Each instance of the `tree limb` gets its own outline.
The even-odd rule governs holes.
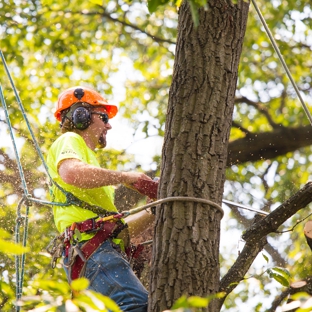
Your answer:
[[[286,298],[289,296],[290,292],[290,288],[287,288],[285,291],[281,292],[279,296],[275,298],[271,306],[266,312],[275,312],[276,310],[285,299]]]
[[[264,115],[273,129],[278,128],[279,125],[274,122],[268,110],[265,106],[258,102],[255,102],[251,100],[246,97],[239,97],[235,98],[235,104],[241,103],[245,103],[256,108],[258,111]]]
[[[265,251],[272,257],[272,259],[276,264],[277,265],[282,267],[286,267],[286,263],[287,264],[285,260],[275,248],[268,242],[264,247]],[[239,209],[237,209],[237,207],[232,206],[231,208],[231,212],[235,215],[237,220],[246,228],[248,228],[251,224],[252,222],[253,221],[248,219],[240,213]]]
[[[116,22],[121,24],[124,26],[131,27],[131,28],[140,32],[146,35],[158,43],[163,43],[176,44],[176,42],[158,37],[151,34],[140,28],[136,25],[131,23],[124,20],[120,20],[116,18],[114,18],[107,12],[105,11],[101,13],[101,16],[106,18],[116,23]]]
[[[246,243],[242,251],[233,265],[226,275],[221,279],[219,291],[228,294],[232,291],[243,278],[259,252],[263,249],[267,242],[266,239],[267,235],[277,231],[278,227],[298,211],[308,205],[312,200],[312,182],[308,182],[306,185],[285,202],[267,216],[259,221],[253,224],[242,236]],[[220,299],[220,308],[223,303],[226,297]]]
[[[242,138],[229,143],[228,152],[227,165],[228,167],[235,164],[239,164],[250,161],[251,162],[266,159],[270,159],[299,149],[300,148],[308,146],[312,144],[312,126],[300,126],[302,127],[292,128],[280,127],[269,132],[249,134]]]
[[[266,237],[262,237],[256,242],[246,242],[246,243],[243,249],[240,253],[237,259],[226,275],[221,279],[220,285],[219,292],[224,292],[228,294],[235,289],[239,282],[244,279],[244,277],[247,272],[252,264],[254,260],[264,247],[267,243]],[[219,300],[221,301],[220,308],[223,303],[226,297],[226,296]]]
[[[292,283],[291,285],[278,296],[274,300],[270,309],[266,310],[266,312],[275,312],[276,310],[287,297],[296,293],[301,292],[305,292],[311,295],[312,295],[312,278],[311,276],[299,282]]]
[[[308,205],[312,200],[312,182],[310,181],[301,189],[285,202],[263,219],[250,227],[250,228],[246,230],[242,237],[245,241],[253,242],[269,234],[269,233],[276,232],[279,226],[292,216],[298,211]]]
[[[124,26],[129,27],[146,35],[155,41],[155,42],[160,43],[176,44],[176,42],[170,40],[155,36],[146,31],[142,29],[136,25],[126,21],[127,20],[123,20],[116,18],[112,17],[110,13],[104,10],[106,9],[99,5],[97,6],[103,10],[102,12],[78,11],[78,12],[71,11],[67,11],[73,14],[76,13],[76,14],[89,15],[99,15],[106,18],[115,23],[118,23]]]
[[[232,127],[238,128],[238,129],[247,135],[252,134],[249,130],[243,127],[239,124],[234,121],[232,121]]]

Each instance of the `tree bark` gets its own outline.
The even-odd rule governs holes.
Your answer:
[[[225,175],[228,141],[232,118],[239,60],[246,27],[249,3],[240,0],[234,5],[231,1],[209,0],[209,11],[199,10],[200,22],[198,29],[194,27],[189,7],[186,2],[180,7],[176,56],[167,115],[165,139],[163,149],[159,198],[165,198],[171,196],[192,196],[211,200],[221,205]],[[221,213],[213,207],[197,203],[176,202],[164,204],[157,210],[153,251],[153,259],[150,280],[150,288],[149,311],[162,311],[171,307],[176,300],[183,295],[205,296],[216,293],[219,288],[219,246]],[[213,302],[206,311],[218,311]]]

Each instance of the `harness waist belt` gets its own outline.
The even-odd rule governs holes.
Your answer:
[[[101,222],[96,222],[96,218],[91,218],[93,219],[88,219],[82,222],[76,223],[76,227],[79,231],[83,233],[87,233],[94,230],[98,229],[103,223]]]
[[[119,233],[126,226],[120,222],[105,222],[98,231],[92,238],[82,245],[80,249],[85,259],[79,256],[76,256],[73,265],[69,269],[69,275],[72,281],[82,276],[87,261],[103,242],[114,235]]]

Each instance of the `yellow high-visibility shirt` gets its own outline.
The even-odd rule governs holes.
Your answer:
[[[94,153],[86,144],[81,136],[73,132],[68,132],[61,135],[51,146],[47,158],[47,165],[51,176],[54,181],[65,190],[71,193],[81,200],[89,204],[99,206],[110,212],[118,212],[114,204],[114,188],[111,186],[106,186],[90,189],[84,189],[73,186],[64,182],[58,173],[58,167],[61,162],[66,159],[77,159],[87,164],[100,167]],[[54,221],[57,229],[61,233],[74,222],[80,222],[97,216],[96,214],[89,210],[73,205],[68,206],[53,206]],[[67,199],[60,189],[53,185],[50,191],[51,201],[65,203]],[[81,240],[90,239],[94,234],[82,234]]]

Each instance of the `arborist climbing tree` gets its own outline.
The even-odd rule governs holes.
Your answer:
[[[50,181],[50,188],[51,202],[34,198],[28,191],[24,173],[12,129],[8,109],[3,92],[0,85],[0,100],[4,109],[23,187],[24,195],[18,204],[15,230],[16,242],[20,243],[20,226],[24,224],[23,246],[27,245],[29,207],[34,203],[53,206],[55,223],[61,234],[53,239],[47,249],[52,257],[52,269],[56,266],[57,259],[63,257],[63,265],[69,282],[83,276],[87,276],[88,271],[88,262],[103,244],[113,247],[115,255],[120,259],[120,254],[124,255],[128,260],[132,260],[139,256],[144,245],[132,246],[130,240],[148,227],[154,218],[156,206],[165,202],[177,201],[190,202],[196,202],[210,205],[224,214],[222,208],[218,205],[208,200],[190,197],[168,197],[157,201],[158,179],[154,181],[142,173],[120,172],[100,168],[94,156],[93,149],[106,147],[106,139],[107,131],[112,129],[108,119],[115,116],[118,110],[116,106],[110,104],[99,94],[95,91],[86,87],[74,87],[65,91],[60,95],[55,113],[56,119],[60,121],[63,134],[51,147],[48,156],[48,165],[44,159],[31,127],[1,50],[0,55],[20,109],[23,114],[37,152],[42,162]],[[142,301],[142,297],[146,291],[130,269],[128,262],[121,273],[112,266],[115,278],[111,277],[112,286],[118,283],[120,290],[116,299],[107,282],[105,289],[97,279],[98,283],[90,288],[113,298],[124,310],[128,309],[127,303],[131,297],[130,304],[137,305],[131,296],[126,299],[122,297],[130,293],[128,287],[133,291],[138,288],[142,290],[137,295],[137,299]],[[152,202],[140,207],[118,213],[112,201],[113,197],[113,190],[110,184],[123,184],[150,198]],[[22,295],[25,267],[25,253],[22,257],[16,256],[16,300],[21,299]],[[107,248],[104,254],[110,258],[103,262],[110,267],[110,263],[118,264],[118,261],[110,261],[112,255]],[[127,287],[123,288],[119,279],[125,277]],[[26,205],[26,215],[22,217],[21,210],[22,205]],[[238,205],[242,208],[261,213],[252,208]],[[146,297],[143,306],[137,309],[147,309]],[[16,304],[16,311],[20,311],[20,304]],[[96,270],[96,278],[100,270]],[[99,118],[94,120],[94,114]],[[148,207],[150,214],[146,215]],[[123,267],[117,264],[119,270]],[[97,264],[97,268],[102,266]]]
[[[261,40],[253,40],[247,45],[246,50],[248,50],[248,54],[252,54],[253,51],[257,50],[257,45],[259,44],[259,48],[258,49],[261,50],[261,59],[260,57],[261,62],[259,62],[257,66],[256,63],[256,58],[251,57],[249,60],[253,60],[250,62],[246,61],[246,55],[245,53],[244,62],[245,64],[249,64],[245,67],[250,67],[250,71],[246,73],[242,76],[240,80],[240,84],[244,84],[244,80],[243,76],[247,77],[252,80],[250,81],[255,81],[256,79],[252,77],[251,76],[251,72],[260,72],[265,68],[266,64],[265,60],[269,59],[265,56],[266,52],[270,52],[268,48],[264,48],[266,47],[261,43],[267,43],[262,38],[262,42]],[[204,84],[201,84],[204,80],[201,80],[200,75],[198,76],[194,74],[197,74],[196,70],[203,71],[201,72],[206,73],[206,71],[201,69],[205,69],[205,68],[200,61],[201,60],[196,54],[195,58],[196,58],[196,62],[195,66],[191,66],[185,71],[190,73],[190,77],[183,75],[182,74],[182,78],[189,83],[195,80],[196,80],[196,84],[194,84],[194,92],[198,92],[199,89],[203,89]],[[224,10],[219,18],[220,23],[221,22],[220,26],[221,26],[223,21],[226,25],[227,27],[228,25],[232,26],[234,24],[235,20],[235,12],[231,10],[235,7],[230,4],[230,1],[226,1],[229,6],[224,6],[222,9]],[[271,118],[270,123],[270,124],[277,127],[277,129],[280,129],[280,126],[287,126],[287,118],[283,118],[283,122],[280,124],[279,118],[276,113],[278,111],[276,102],[270,101],[267,106],[270,109],[271,113],[274,112],[272,115],[273,119],[273,123]],[[221,34],[221,42],[215,41],[210,41],[203,39],[199,40],[198,42],[202,44],[208,43],[207,46],[214,46],[215,43],[216,45],[220,47],[220,43],[224,42],[222,40],[227,38],[226,36],[222,36],[228,34],[228,32],[223,28],[219,27],[217,34]],[[234,155],[235,157],[228,158],[228,162],[229,166],[234,161],[236,162],[240,160],[246,161],[246,159],[249,159],[251,153],[244,153],[247,154],[247,158],[243,158],[239,157],[247,149],[242,149],[241,146],[237,146],[237,154]],[[217,16],[218,16],[215,12],[214,8],[217,8],[217,13],[219,13],[220,7],[220,1],[209,1],[209,9],[207,14],[211,14],[214,18],[213,21],[217,21],[218,20]],[[202,136],[201,137],[200,132],[196,138],[194,135],[194,140],[191,141],[190,144],[185,144],[185,148],[183,149],[181,154],[191,149],[192,144],[191,143],[197,144],[198,149],[197,149],[200,153],[200,146],[201,140],[206,141],[202,139],[204,138],[205,140],[206,136]],[[176,101],[177,105],[173,108],[176,110],[182,102],[182,100],[187,102],[185,106],[184,106],[183,110],[189,107],[190,107],[190,103],[195,103],[189,100],[193,98],[188,94],[185,96],[187,89],[187,88],[183,89],[182,87],[183,90],[183,96],[181,97],[181,102],[180,101]],[[244,127],[244,126],[249,123],[241,122],[240,123],[240,118],[236,114],[236,120],[238,124],[243,126],[243,127],[239,129],[242,129],[247,134],[245,140],[242,141],[245,142],[256,142],[250,140],[250,135],[254,134],[255,133],[250,133],[249,125],[248,127]],[[53,34],[59,30],[61,31],[64,36],[62,36],[68,40],[69,36],[64,35],[67,28],[62,25],[60,26],[62,27],[57,27],[51,31],[44,31],[44,36],[48,36],[49,34]],[[75,44],[72,44],[75,48],[77,50],[81,53],[80,57],[83,52],[83,43],[84,41],[89,43],[92,41],[90,40],[74,40]],[[196,128],[195,124],[196,114],[192,114],[196,111],[194,110],[191,115],[190,113],[186,114],[184,120],[183,118],[183,122],[186,121],[192,121],[191,126],[192,129]],[[174,293],[169,291],[166,292],[168,299],[169,297],[172,303],[173,298],[177,298],[170,294],[178,295],[177,296],[179,295],[177,289],[179,289],[179,284],[180,283],[175,280],[176,285]],[[59,35],[56,45],[54,40],[51,41],[54,43],[52,44],[53,48],[54,57],[56,57],[57,53],[55,50],[56,49],[58,45],[62,47],[62,51],[63,53],[63,48],[65,45],[59,44],[62,37],[60,36]],[[73,26],[74,29],[77,25],[77,24],[81,25],[82,20],[86,22],[89,15],[87,14],[81,14],[77,19],[79,22]],[[199,35],[199,33],[205,34],[209,34],[212,32],[206,31],[208,29],[204,29],[193,35],[193,33],[189,32],[195,40],[199,38],[197,35]],[[249,37],[254,37],[257,32],[254,25],[249,24],[248,28],[248,32],[252,34],[253,35]],[[187,61],[186,62],[182,59],[181,58],[181,62],[177,64],[177,68],[178,68],[182,69],[186,67],[184,66],[191,63]],[[97,25],[96,30],[100,29],[101,22],[97,18],[96,20],[96,15],[92,15],[92,21],[94,21]],[[205,97],[211,93],[207,92],[206,92],[202,94],[204,95],[197,97],[201,100],[195,101],[197,106],[197,104],[201,102],[199,101],[204,101]],[[207,54],[209,53],[205,54],[207,60],[208,57],[209,59],[208,61],[210,66],[212,63],[209,61],[213,60],[215,54]],[[207,116],[207,112],[211,112],[210,106],[209,109],[206,109],[202,111],[200,111],[199,116]],[[253,118],[251,125],[254,126],[257,124],[257,120],[254,119],[258,119],[258,124],[260,123],[264,124],[262,119],[260,122],[258,118]],[[290,53],[292,59],[297,62],[298,60],[298,53]],[[206,75],[209,76],[209,82],[213,82],[216,77],[220,77],[217,75]],[[279,79],[280,75],[278,75],[278,71],[274,70],[272,70],[272,74],[274,71],[274,79],[280,80]],[[230,66],[226,66],[224,73],[228,73],[232,71],[234,69]],[[257,153],[252,153],[255,157],[259,157],[256,159],[261,159],[263,158],[263,154]],[[298,119],[298,114],[296,109],[296,114],[293,115],[290,110],[289,112],[289,116],[294,115],[292,116],[296,116],[296,118],[292,118],[292,124],[297,117]],[[225,59],[227,60],[231,59],[227,56],[229,56],[230,49],[228,48],[226,50]],[[237,99],[243,101],[244,105],[250,105],[248,101],[248,99],[243,98],[241,99]],[[301,11],[300,10],[300,1],[297,1],[295,10]],[[118,12],[114,12],[115,16],[114,15],[113,21],[118,23],[116,16],[119,17]],[[278,151],[281,155],[285,154],[279,149],[277,152],[274,147],[273,152],[275,156]],[[94,35],[88,31],[90,31],[90,27],[87,28],[89,29],[84,32],[91,35],[89,36],[92,37],[99,37],[97,36],[91,36]],[[283,24],[282,18],[277,18],[274,13],[273,15],[277,21],[282,21],[279,23]],[[179,212],[181,211],[177,211],[174,215],[175,219],[180,217]],[[101,14],[101,10],[105,11],[105,8],[100,7],[98,16],[102,16]],[[287,146],[288,148],[288,144],[287,143],[286,145],[284,140],[279,140],[283,146]],[[69,48],[65,50],[68,52],[70,48],[70,44],[66,40],[66,46]],[[190,162],[184,162],[186,163],[188,167],[190,163],[194,163],[194,158],[192,158]],[[263,6],[270,6],[272,2],[266,2],[268,3],[263,3]],[[184,7],[183,10],[180,10],[180,16],[182,17],[186,16],[182,13],[184,12]],[[103,43],[100,48],[100,45],[98,50],[102,49],[106,49],[106,48]],[[86,62],[83,58],[81,62],[87,63],[86,64],[86,68],[87,67],[91,66]],[[208,23],[207,27],[212,27],[215,23]],[[205,121],[204,117],[203,120],[198,120],[199,124],[199,125],[204,123],[202,122]],[[183,137],[180,141],[183,145],[186,141]],[[158,297],[164,297],[163,295],[164,291],[160,290],[160,296]],[[246,114],[247,117],[246,111],[244,112],[242,109],[242,113],[243,119]],[[195,45],[192,45],[197,42],[192,42],[192,44],[187,44],[187,46],[191,47]],[[177,134],[176,128],[170,133],[173,134]],[[285,191],[283,188],[283,192],[287,193],[288,190],[289,192],[289,188],[285,188]],[[7,13],[9,14],[5,14],[5,18],[9,18],[11,14]],[[222,63],[224,59],[222,57],[218,57],[218,61],[219,59]],[[199,187],[203,186],[201,185],[201,179],[198,184],[195,185]],[[238,176],[236,173],[235,178],[235,184],[237,180],[238,182]],[[128,31],[125,31],[123,35],[125,35],[126,40],[127,39],[126,34],[127,36]],[[48,85],[45,84],[45,88],[41,89],[46,89],[47,87],[52,85],[52,83]],[[62,16],[59,14],[55,14],[55,10],[51,12],[57,16]],[[36,33],[41,28],[34,28]],[[249,147],[254,147],[255,144],[249,144]],[[64,54],[60,53],[60,55],[64,60]],[[195,216],[195,212],[194,214],[188,214],[187,216]],[[241,2],[233,1],[234,4],[239,3],[243,3]],[[35,20],[35,18],[31,19],[30,17],[27,21]],[[60,22],[59,21],[56,22],[52,25],[61,25],[56,23]],[[160,54],[159,50],[157,45],[157,54]],[[186,127],[187,130],[188,123],[187,125],[187,123],[182,125]],[[141,62],[143,58],[138,57],[139,61]],[[24,91],[21,89],[25,89],[27,88],[19,88],[22,93]],[[216,101],[213,103],[217,103],[219,107],[220,107],[219,103],[220,102]],[[243,6],[239,5],[237,9],[239,9],[243,7]],[[109,24],[109,20],[108,20],[105,24],[105,26]],[[14,22],[13,24],[18,26],[19,23]],[[195,55],[195,54],[191,53],[187,53],[187,55]],[[213,149],[209,150],[213,153],[216,151]],[[274,5],[279,5],[278,2],[274,2]],[[193,25],[190,23],[185,23],[185,25]],[[287,104],[287,109],[289,109],[289,101]],[[184,278],[188,276],[187,274],[184,274],[183,277]],[[93,7],[91,11],[95,12],[96,11]],[[302,54],[302,49],[297,49],[301,52],[299,53]],[[197,161],[201,161],[201,157],[199,157]],[[188,180],[187,179],[183,179],[183,183]],[[189,284],[185,283],[185,284],[189,289]],[[60,76],[55,74],[54,77],[60,77]],[[209,282],[213,280],[213,279],[208,278]],[[234,20],[233,22],[232,14],[234,14]],[[205,17],[204,20],[208,21],[208,18]],[[49,19],[49,25],[52,24],[51,21]],[[178,84],[176,84],[176,86],[180,85],[182,86],[182,83]],[[256,135],[256,137],[258,137],[260,142],[260,136]],[[205,172],[202,170],[198,170],[198,172]],[[154,287],[154,289],[161,289],[158,287]],[[174,93],[174,95],[172,98],[177,98]],[[181,130],[183,131],[184,134],[185,132],[185,128]],[[185,184],[183,184],[183,188],[184,187],[188,186]],[[195,275],[191,275],[193,280]],[[25,48],[24,46],[23,53],[25,53]],[[159,87],[159,84],[154,84],[158,87]],[[249,16],[249,21],[250,19],[253,16]],[[238,47],[236,46],[238,45],[234,44],[235,48]],[[271,78],[268,83],[272,82]],[[66,8],[66,12],[68,12],[68,8]],[[122,16],[126,17],[126,13]],[[180,38],[184,38],[184,36],[180,36]],[[53,70],[53,74],[57,72]],[[297,74],[300,75],[297,70],[296,71]],[[203,155],[208,155],[209,153],[207,154],[203,153]],[[292,181],[292,179],[288,179],[288,181]],[[161,245],[161,246],[165,247],[165,244]],[[271,132],[272,136],[276,134],[272,133]],[[53,35],[49,38],[51,38],[53,39]],[[90,49],[87,51],[89,52],[92,50]],[[146,53],[146,58],[148,55],[148,53]],[[91,83],[95,86],[97,84]],[[215,88],[215,90],[220,90],[217,88]],[[237,193],[234,195],[238,197]],[[180,228],[181,227],[181,223],[179,223]],[[202,233],[200,232],[195,232],[200,234]],[[199,258],[193,257],[197,260]],[[74,21],[72,20],[71,20],[71,24]],[[236,43],[236,41],[235,40],[232,42]],[[77,44],[79,45],[78,49],[77,48]],[[291,2],[289,2],[289,5],[291,5]],[[270,24],[274,26],[274,23]],[[82,32],[76,32],[80,34]],[[29,39],[27,36],[27,40],[29,41]],[[13,41],[17,43],[17,40]],[[285,47],[286,45],[287,44],[282,45]],[[307,69],[310,66],[306,66]],[[148,93],[152,95],[152,92]],[[154,93],[158,94],[158,91]],[[211,97],[210,95],[210,98],[214,98],[213,96]],[[258,113],[256,117],[259,117]],[[202,221],[200,217],[199,216],[200,221]],[[193,259],[189,259],[190,262]],[[185,273],[185,270],[183,270],[183,273]],[[170,282],[166,284],[170,285]],[[66,22],[69,24],[67,19]],[[174,194],[177,195],[176,191]],[[73,4],[73,8],[74,6],[76,4]],[[20,11],[24,14],[22,10]],[[122,41],[122,36],[120,38]],[[67,65],[66,69],[67,67],[68,69],[68,63]],[[196,175],[191,175],[192,177]],[[169,180],[167,181],[173,181],[171,180],[167,179]],[[62,75],[63,78],[65,76],[63,75]],[[249,85],[252,86],[252,83]],[[176,119],[179,121],[179,118]],[[253,130],[258,131],[254,129],[253,127]],[[233,153],[230,155],[233,156]],[[247,204],[247,201],[244,202]],[[103,41],[101,42],[105,42],[107,41]],[[230,47],[230,45],[226,46]],[[17,52],[15,49],[15,53]],[[97,62],[97,65],[99,68],[98,64]],[[139,85],[143,85],[142,83]],[[144,84],[145,86],[148,84]],[[52,88],[54,88],[54,84]],[[137,91],[138,93],[141,91]],[[254,103],[252,104],[256,104],[258,103]],[[231,145],[235,145],[235,143]],[[267,150],[269,149],[265,149],[263,150]],[[223,265],[223,269],[224,271],[224,267]],[[235,281],[236,283],[237,285],[237,281]],[[31,89],[30,85],[29,88]],[[283,103],[285,104],[284,100]],[[192,255],[191,253],[188,254]],[[281,15],[283,15],[282,12]],[[286,16],[285,19],[287,19]],[[211,66],[208,67],[211,68]],[[192,71],[195,70],[195,72]],[[193,78],[196,77],[196,79]],[[51,81],[51,79],[48,80]],[[230,125],[227,126],[230,127]],[[276,145],[273,146],[276,147]],[[172,175],[169,176],[172,177]],[[160,246],[160,244],[157,245]],[[172,273],[172,271],[169,272]],[[77,15],[79,14],[78,12]],[[51,28],[46,28],[49,29]],[[23,35],[24,37],[24,32]],[[39,41],[41,40],[36,40]],[[251,66],[248,65],[253,65]],[[162,101],[165,102],[167,101]],[[277,122],[278,124],[275,123]],[[165,178],[164,181],[166,180]],[[178,258],[179,259],[182,257]],[[178,266],[173,266],[176,267]],[[161,270],[164,271],[166,270]]]
[[[89,288],[110,297],[125,311],[147,311],[147,292],[133,272],[129,264],[124,258],[130,249],[130,240],[152,223],[154,215],[144,210],[135,215],[122,219],[123,215],[119,215],[114,204],[114,192],[113,185],[123,184],[133,187],[138,183],[146,181],[152,182],[151,178],[142,173],[134,172],[119,172],[100,167],[93,150],[105,148],[108,132],[112,127],[108,121],[117,114],[117,106],[108,103],[99,93],[86,87],[77,86],[66,90],[60,94],[55,115],[60,124],[63,134],[53,143],[48,153],[47,162],[52,179],[64,189],[83,202],[66,207],[54,206],[53,211],[56,227],[62,233],[55,242],[51,249],[54,259],[62,256],[67,276],[69,281],[84,276],[91,282]],[[51,191],[53,201],[65,202],[66,198],[59,188],[53,185]]]

